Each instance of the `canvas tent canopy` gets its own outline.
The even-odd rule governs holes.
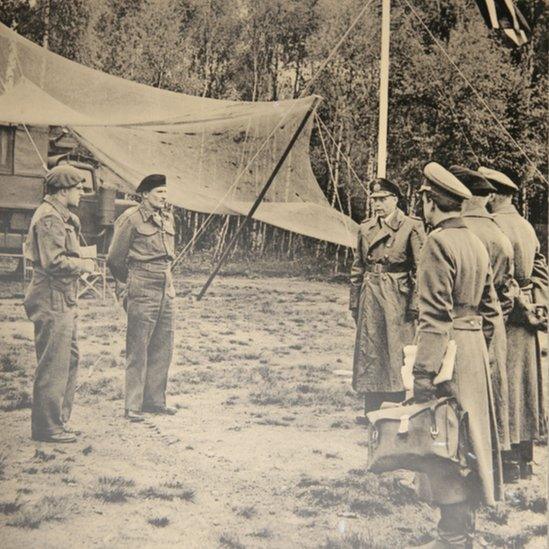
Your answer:
[[[99,160],[119,177],[121,190],[131,192],[145,175],[152,173],[167,174],[169,199],[175,205],[197,212],[246,215],[305,115],[318,99],[314,97],[274,102],[238,102],[196,97],[154,88],[109,75],[63,58],[35,44],[0,23],[0,123],[67,127]],[[355,246],[357,225],[352,219],[331,207],[313,174],[309,157],[309,143],[312,125],[310,118],[253,218],[291,231],[346,246]]]

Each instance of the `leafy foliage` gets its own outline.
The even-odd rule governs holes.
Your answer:
[[[299,96],[364,4],[361,0],[97,0],[88,3],[83,0],[6,0],[0,7],[0,19],[22,34],[67,57],[118,76],[159,87],[201,96],[243,100],[276,100]],[[524,184],[518,205],[536,222],[546,222],[547,189],[538,172],[547,173],[547,157],[544,145],[547,132],[545,94],[547,83],[547,17],[543,0],[521,0],[517,1],[533,30],[533,39],[523,48],[510,48],[502,36],[486,28],[474,2],[463,0],[403,0],[392,5],[388,176],[408,188],[409,199],[420,181],[422,164],[434,158],[447,165],[459,163],[474,167],[480,164],[514,168]],[[325,134],[325,152],[317,129],[313,132],[311,157],[317,178],[331,203],[360,220],[369,209],[363,183],[375,175],[377,133],[380,2],[373,2],[365,16],[309,90],[324,97],[319,113],[334,141]],[[530,164],[505,133],[504,128],[534,162]],[[448,61],[432,38],[440,43],[455,66]],[[432,37],[415,15],[421,16]],[[486,109],[486,102],[500,125]],[[474,85],[477,95],[463,78]]]

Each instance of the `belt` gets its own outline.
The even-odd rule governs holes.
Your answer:
[[[37,282],[44,280],[60,284],[71,284],[76,283],[79,277],[78,275],[52,275],[42,268],[37,266],[33,266],[33,279]]]
[[[529,278],[524,278],[522,279],[516,279],[517,282],[521,290],[522,289],[530,289],[528,288],[531,284],[532,286],[532,280]]]
[[[371,273],[377,274],[388,273],[407,273],[411,270],[408,268],[404,268],[403,264],[395,265],[386,264],[378,263],[373,264],[365,266],[365,271]]]
[[[453,330],[463,330],[478,331],[482,329],[482,317],[479,315],[465,315],[453,319]]]
[[[147,262],[133,261],[128,266],[129,270],[142,270],[154,273],[165,273],[171,271],[171,262],[167,261],[153,261]]]

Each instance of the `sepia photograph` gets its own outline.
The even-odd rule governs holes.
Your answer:
[[[548,420],[548,123],[549,3],[545,0],[0,0],[0,546],[6,549],[144,548],[265,549],[543,549],[547,547]]]

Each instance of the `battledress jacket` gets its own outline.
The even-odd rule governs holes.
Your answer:
[[[51,292],[52,308],[61,310],[66,306],[71,307],[77,304],[77,282],[79,275],[83,272],[86,260],[80,258],[80,247],[79,243],[80,227],[80,222],[77,216],[64,206],[53,196],[47,195],[42,203],[35,212],[32,218],[25,246],[25,257],[34,265],[33,288],[47,286]]]
[[[507,323],[507,365],[509,385],[510,417],[510,436],[513,444],[538,438],[544,432],[544,407],[543,403],[540,348],[537,334],[515,318],[514,310]],[[497,224],[510,240],[514,251],[514,276],[520,287],[524,297],[529,301],[535,301],[540,304],[547,304],[546,297],[548,276],[546,260],[540,252],[540,244],[533,228],[529,222],[521,216],[511,203],[495,208],[492,213]]]
[[[358,309],[353,374],[353,388],[359,392],[394,392],[403,390],[401,371],[403,363],[403,347],[412,343],[415,331],[415,321],[410,312],[417,309],[415,294],[415,274],[420,252],[425,236],[422,222],[418,219],[407,216],[398,208],[388,221],[375,218],[366,220],[359,226],[357,246],[351,272],[350,309]]]
[[[116,221],[116,230],[107,257],[107,263],[115,279],[120,282],[126,283],[128,278],[128,271],[132,264],[155,264],[168,266],[174,258],[174,237],[175,233],[174,222],[172,214],[165,210],[160,213],[151,211],[142,204],[125,211]]]
[[[482,242],[465,225],[461,218],[452,218],[444,221],[429,234],[424,245],[418,267],[418,300],[419,308],[417,350],[414,371],[435,373],[439,371],[449,340],[455,340],[457,348],[453,378],[459,402],[468,415],[472,452],[476,458],[476,468],[481,480],[482,494],[486,503],[491,504],[501,497],[501,464],[487,348],[491,340],[501,312],[493,284],[492,271],[488,254]]]

